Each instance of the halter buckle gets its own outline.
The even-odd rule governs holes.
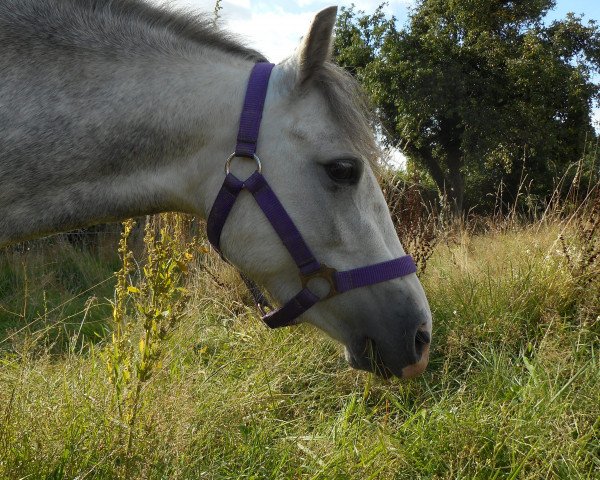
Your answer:
[[[329,290],[327,294],[319,300],[325,300],[331,298],[339,293],[336,286],[335,277],[337,270],[324,264],[321,264],[319,269],[313,272],[306,274],[301,273],[300,278],[302,285],[302,289],[307,289],[310,282],[315,279],[321,279],[326,281],[329,286]]]

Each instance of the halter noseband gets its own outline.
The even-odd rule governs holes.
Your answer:
[[[226,162],[226,177],[213,205],[207,221],[207,232],[210,243],[219,251],[221,233],[231,210],[240,192],[244,189],[251,193],[280,238],[298,267],[302,289],[280,309],[269,312],[261,318],[271,329],[296,324],[299,316],[318,302],[350,290],[405,276],[416,272],[416,266],[411,256],[407,255],[388,261],[341,272],[317,261],[290,217],[262,174],[262,166],[256,154],[257,143],[264,105],[270,77],[274,65],[269,63],[258,63],[253,68],[248,85],[238,133],[236,149]],[[257,169],[246,181],[241,181],[231,173],[229,167],[232,160],[237,157],[253,158],[257,165]],[[329,292],[325,297],[319,297],[308,288],[312,279],[324,279],[329,285]]]

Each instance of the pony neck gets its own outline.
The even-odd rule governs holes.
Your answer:
[[[236,57],[209,52],[198,59],[144,58],[119,59],[110,64],[90,65],[91,75],[71,78],[52,86],[52,96],[47,91],[22,101],[34,107],[24,123],[25,128],[15,129],[17,149],[4,149],[0,143],[0,166],[4,165],[0,181],[0,245],[16,241],[102,222],[167,211],[191,212],[205,216],[216,192],[214,187],[222,176],[224,160],[234,147],[239,114],[252,62]],[[53,124],[57,112],[67,110],[70,118]],[[15,76],[14,91],[29,79]],[[52,77],[53,73],[41,71],[37,75]],[[30,137],[40,131],[48,133],[36,136],[36,143]]]

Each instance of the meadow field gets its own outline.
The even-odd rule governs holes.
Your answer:
[[[150,347],[142,314],[133,307],[140,292],[134,285],[121,290],[122,312],[128,324],[115,334],[115,272],[121,267],[115,246],[98,251],[71,245],[60,237],[6,250],[0,256],[0,479],[10,479],[434,479],[600,479],[600,243],[597,210],[586,216],[548,216],[533,222],[489,222],[451,227],[440,236],[421,276],[434,315],[433,348],[429,369],[419,379],[386,381],[346,366],[340,346],[308,326],[271,331],[261,324],[238,275],[204,247],[202,239],[194,246],[193,259],[181,271],[187,274],[186,289],[172,289],[181,310]],[[142,268],[133,261],[131,271]]]

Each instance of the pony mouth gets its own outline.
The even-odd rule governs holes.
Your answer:
[[[402,377],[402,371],[396,373],[384,363],[383,359],[375,341],[370,338],[366,337],[351,347],[345,345],[345,357],[349,364],[352,368],[373,373],[387,380],[393,376]]]
[[[346,358],[351,367],[356,369],[368,371],[386,379],[395,376],[399,378],[412,378],[418,376],[426,369],[429,359],[431,336],[430,332],[421,328],[416,334],[415,339],[414,350],[411,352],[406,352],[407,357],[402,360],[402,356],[399,357],[397,362],[385,362],[383,354],[376,341],[368,337],[362,339],[346,346],[345,351]]]

